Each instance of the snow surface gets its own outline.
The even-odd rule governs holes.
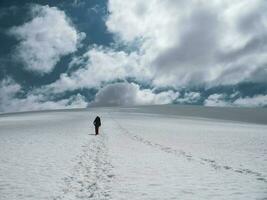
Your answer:
[[[0,115],[0,200],[25,199],[29,200],[44,199],[114,199],[118,200],[165,199],[267,199],[267,126],[262,119],[258,120],[260,124],[255,124],[255,118],[266,117],[265,113],[252,111],[256,117],[249,116],[254,124],[240,117],[240,122],[234,121],[232,117],[217,117],[220,119],[208,119],[204,109],[201,114],[194,116],[183,111],[180,115],[176,114],[175,109],[170,112],[163,112],[164,107],[159,108],[155,107],[121,108],[96,108],[85,110],[70,110],[8,114]],[[102,124],[99,136],[95,136],[92,123],[96,115],[101,116]],[[234,119],[238,121],[238,114],[244,111],[235,110],[230,116],[236,115]],[[211,108],[206,111],[212,113]],[[224,121],[230,118],[232,121]]]

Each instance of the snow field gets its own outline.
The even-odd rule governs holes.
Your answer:
[[[96,109],[89,110],[77,110],[44,112],[4,115],[0,117],[0,199],[52,199],[56,200],[67,199],[159,199],[261,199],[267,199],[267,134],[267,126],[253,124],[194,118],[186,118],[161,114],[149,114],[129,112],[119,112],[115,109]],[[102,123],[99,136],[95,136],[92,122],[97,114],[101,117]]]

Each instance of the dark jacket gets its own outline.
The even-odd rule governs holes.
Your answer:
[[[101,122],[100,117],[97,116],[95,119],[93,124],[98,127],[101,126]]]

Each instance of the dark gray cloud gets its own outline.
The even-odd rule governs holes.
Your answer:
[[[267,62],[266,55],[266,45],[267,27],[266,23],[267,17],[266,11],[267,3],[263,0],[257,0],[252,4],[245,1],[216,1],[211,2],[189,1],[170,1],[164,2],[157,0],[152,0],[144,4],[151,5],[146,13],[130,12],[134,8],[143,7],[144,2],[138,1],[131,4],[121,4],[116,0],[109,0],[111,13],[106,24],[111,32],[117,33],[122,40],[126,42],[132,42],[137,38],[143,38],[143,43],[140,48],[141,49],[144,68],[150,68],[153,73],[153,84],[157,86],[191,87],[197,85],[209,85],[239,83],[246,80],[255,81],[260,81],[253,71],[265,70],[263,64]],[[123,27],[128,27],[125,31]],[[243,65],[242,73],[240,70]]]
[[[265,35],[262,35],[256,36],[251,39],[243,46],[237,49],[231,50],[229,50],[225,52],[218,52],[217,54],[217,58],[218,62],[227,63],[232,62],[240,58],[245,56],[249,56],[251,54],[258,54],[267,51],[267,31]]]
[[[260,34],[266,31],[264,27],[266,25],[264,25],[266,18],[266,14],[265,14],[267,7],[266,1],[257,1],[258,5],[256,9],[257,10],[252,10],[239,18],[241,19],[239,20],[237,25],[239,30],[243,32],[248,34],[251,33],[255,34]]]
[[[177,31],[182,32],[182,36],[180,38],[178,43],[174,42],[173,47],[166,49],[163,53],[159,54],[154,63],[157,67],[158,70],[166,70],[166,72],[169,68],[186,67],[192,68],[195,67],[200,67],[209,64],[213,61],[221,26],[219,23],[217,14],[211,11],[206,8],[199,8],[193,11],[192,10],[192,15],[188,19],[184,21],[184,30],[179,30]]]

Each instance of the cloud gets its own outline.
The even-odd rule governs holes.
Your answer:
[[[6,102],[12,101],[12,100],[21,89],[21,86],[18,84],[13,80],[10,78],[8,77],[4,79],[0,82],[0,110],[3,110],[5,106],[4,104],[8,103]]]
[[[180,98],[176,99],[176,102],[181,103],[194,104],[198,103],[201,98],[201,94],[198,92],[186,92],[182,98]]]
[[[247,107],[266,107],[267,105],[267,95],[256,95],[252,97],[239,98],[234,101],[233,104],[238,106]]]
[[[42,110],[52,109],[75,108],[83,108],[87,107],[88,103],[82,95],[78,94],[65,99],[57,100],[50,100],[48,95],[42,94],[37,94],[32,92],[21,98],[17,97],[22,88],[20,85],[10,78],[9,77],[4,79],[0,83],[0,112],[17,112],[21,111]]]
[[[220,85],[233,87],[245,82],[267,84],[267,3],[263,0],[247,1],[235,0],[213,1],[191,0],[168,1],[152,0],[146,1],[140,0],[130,1],[108,0],[108,13],[105,17],[107,29],[114,37],[114,42],[108,46],[91,45],[74,55],[67,71],[61,74],[58,80],[35,89],[22,99],[17,97],[18,89],[22,87],[11,80],[6,80],[14,89],[9,92],[5,91],[6,96],[13,96],[15,101],[13,108],[19,109],[19,105],[23,107],[22,101],[33,103],[37,107],[43,108],[56,105],[64,107],[73,104],[67,99],[54,101],[47,97],[69,92],[86,88],[99,90],[92,105],[122,105],[176,103],[202,103],[208,106],[225,106],[264,105],[264,95],[249,97],[231,96],[226,88],[223,95],[216,91],[205,100],[202,99],[210,92],[209,88]],[[32,19],[21,26],[14,27],[8,32],[19,40],[15,53],[18,60],[23,62],[25,69],[42,74],[51,72],[62,57],[76,51],[85,35],[77,31],[64,12],[55,7],[34,5],[32,9]],[[77,99],[72,101],[80,105],[86,105],[86,101],[78,94]],[[142,87],[133,83],[127,83],[127,80],[134,80],[139,84],[144,84],[154,89],[141,89]],[[82,5],[80,1],[75,1],[78,7]],[[166,89],[164,92],[161,88],[173,88],[173,90]],[[124,83],[114,83],[119,81],[124,81]],[[257,103],[253,104],[253,97]],[[163,91],[159,93],[155,91]]]
[[[262,8],[266,4],[261,0],[257,0],[252,4],[242,1],[234,0],[207,2],[194,0],[190,1],[158,1],[160,0],[122,2],[118,0],[109,0],[108,5],[109,14],[106,23],[108,30],[116,35],[115,45],[108,48],[95,45],[89,47],[88,51],[81,56],[75,57],[69,67],[76,66],[73,71],[61,74],[60,79],[44,88],[50,91],[61,92],[83,88],[98,88],[108,83],[126,79],[130,77],[149,84],[153,87],[173,87],[178,90],[183,87],[189,88],[196,86],[212,87],[219,85],[233,85],[243,82],[266,82],[267,68],[267,56],[264,49],[267,48],[267,43],[264,42],[267,35],[266,23],[267,15]],[[122,42],[130,49],[126,50],[121,49],[112,48]],[[248,27],[255,27],[256,32]]]
[[[127,53],[123,51],[116,51],[112,49],[94,46],[85,53],[80,57],[76,57],[71,63],[70,67],[77,65],[81,66],[77,70],[70,73],[65,73],[61,74],[60,79],[53,83],[45,87],[45,89],[50,91],[57,92],[64,92],[69,90],[73,90],[81,88],[90,88],[94,87],[97,88],[106,83],[118,80],[119,79],[123,80],[128,77],[134,77],[140,80],[148,80],[149,75],[149,71],[141,67],[138,59],[139,55],[135,52],[131,53]]]
[[[88,104],[83,96],[79,94],[71,96],[71,97],[64,99],[55,101],[49,100],[45,96],[41,95],[38,95],[30,94],[25,98],[21,98],[23,99],[17,98],[13,99],[10,103],[7,103],[8,107],[4,108],[1,112],[13,112],[24,111],[43,110],[60,109],[64,109],[69,108],[67,109],[74,108],[86,108]]]
[[[69,19],[64,12],[55,7],[35,5],[31,7],[32,18],[33,19],[20,26],[13,27],[9,30],[9,34],[15,36],[19,40],[19,44],[17,45],[14,57],[17,60],[22,62],[26,70],[33,71],[40,74],[50,73],[62,56],[67,55],[76,51],[81,41],[85,37],[85,33],[81,33],[77,31],[71,23]]]
[[[204,102],[204,105],[207,106],[213,106],[220,107],[231,106],[231,103],[226,101],[226,94],[213,94],[209,96],[208,97]]]
[[[230,95],[229,96],[225,94],[213,94],[211,95],[205,100],[204,105],[207,106],[217,106],[222,107],[226,106],[245,107],[266,107],[267,105],[267,95],[262,94],[260,95],[255,95],[251,97],[239,97],[241,96],[237,93],[234,93]]]
[[[165,104],[172,103],[179,95],[179,93],[171,91],[171,90],[158,93],[157,94],[152,91],[154,90],[146,89],[141,89],[138,84],[123,82],[125,83],[116,83],[108,85],[99,90],[95,97],[95,100],[89,105],[96,106],[126,106],[135,105],[158,104]]]
[[[192,1],[163,1],[157,0],[143,1],[139,0],[128,2],[122,2],[118,0],[109,0],[108,7],[110,13],[106,22],[109,31],[116,34],[121,41],[127,44],[135,43],[137,40],[141,41],[139,48],[140,56],[139,58],[142,68],[149,70],[153,75],[152,83],[156,86],[172,86],[176,87],[187,86],[197,86],[200,84],[210,86],[233,84],[249,81],[254,82],[266,82],[267,68],[267,44],[266,40],[267,36],[267,12],[265,12],[267,7],[266,1],[262,0],[257,0],[252,2],[236,0],[214,1],[211,2],[194,0]]]

